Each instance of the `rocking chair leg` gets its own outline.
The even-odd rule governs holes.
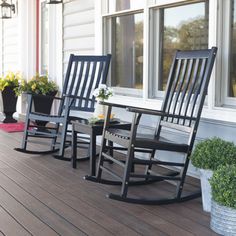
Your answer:
[[[51,150],[55,150],[55,147],[58,136],[56,136],[52,139],[51,144]],[[56,125],[55,133],[57,133],[58,135],[59,129],[59,124]]]
[[[126,164],[124,170],[124,177],[122,182],[121,195],[123,197],[127,197],[129,181],[130,177],[130,172],[132,172],[134,165],[133,163],[134,151],[133,147],[132,147],[128,149]]]
[[[150,171],[152,167],[152,163],[150,162],[149,165],[146,166],[146,170],[145,173],[147,176],[145,179],[147,182],[148,180],[148,175],[150,174]],[[154,158],[155,154],[155,150],[154,149],[150,155],[150,160],[153,158]]]
[[[181,179],[177,185],[176,190],[177,191],[176,194],[177,199],[180,199],[181,197],[182,192],[184,183],[185,181],[187,171],[189,163],[189,157],[188,155],[184,158],[186,158],[185,160],[185,164],[181,171],[181,174],[180,172]]]
[[[102,169],[99,167],[103,166],[104,162],[104,158],[103,153],[105,150],[106,144],[106,140],[105,137],[102,141],[101,148],[99,155],[99,159],[98,164],[97,174],[96,177],[99,182],[101,179],[102,173]]]

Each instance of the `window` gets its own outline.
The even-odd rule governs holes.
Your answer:
[[[113,63],[112,64],[112,86],[130,88],[142,89],[143,84],[142,79],[143,81],[143,13],[137,13],[121,16],[116,16],[111,18],[112,46]]]
[[[108,52],[112,53],[111,74],[111,84],[114,88],[116,94],[142,96],[143,82],[143,30],[144,16],[143,12],[144,2],[143,0],[104,0],[108,14],[104,17],[105,25],[105,34],[106,41],[104,45]]]
[[[158,97],[165,88],[172,58],[174,53],[177,49],[183,50],[200,49],[208,48],[208,29],[209,5],[207,0],[179,5],[167,5],[166,7],[150,8],[148,10],[150,22],[144,22],[144,6],[143,1],[108,0],[107,3],[108,14],[104,17],[106,24],[106,38],[108,42],[104,43],[109,45],[108,50],[112,53],[111,78],[111,84],[119,92],[125,95],[136,95],[143,96],[144,80],[149,80],[144,83],[149,84],[148,97],[153,98]],[[149,56],[149,74],[148,78],[143,78],[143,69],[144,63],[143,53],[144,27],[149,27],[149,39],[150,44],[148,58]]]
[[[149,70],[154,70],[153,72],[154,76],[153,77],[158,79],[150,81],[152,89],[151,88],[152,93],[151,96],[155,97],[159,95],[157,91],[161,91],[165,90],[172,59],[176,49],[183,50],[203,49],[208,48],[208,1],[202,2],[185,5],[169,7],[165,8],[153,9],[153,30],[154,34],[153,49],[151,49],[154,55],[154,59],[153,63],[157,64],[158,66],[153,65]],[[152,50],[155,49],[156,51]]]
[[[227,95],[230,97],[236,97],[236,56],[236,0],[232,0],[234,1],[231,1],[231,11],[230,30],[230,42],[229,59],[230,57],[229,65],[230,69],[228,70],[230,71],[228,81],[228,88]]]
[[[222,73],[217,82],[216,94],[217,106],[226,106],[235,107],[236,103],[236,69],[235,65],[236,61],[236,0],[230,0],[224,1],[220,1],[221,5],[221,18],[224,24],[219,30],[219,33],[221,35],[221,39],[220,43],[222,50],[222,65],[220,69],[219,69],[219,73]],[[217,96],[219,94],[222,96]]]
[[[141,8],[143,6],[143,2],[145,1],[141,0],[111,0],[108,2],[109,8],[109,12],[113,12],[125,10],[132,9]]]

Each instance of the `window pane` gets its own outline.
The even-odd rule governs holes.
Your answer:
[[[160,53],[160,79],[158,89],[161,90],[165,90],[166,85],[168,77],[169,71],[173,56],[176,50],[177,49],[184,50],[203,49],[208,48],[208,2],[203,2],[176,7],[161,9],[160,14],[161,39],[162,45]]]
[[[44,2],[41,3],[41,64],[40,73],[43,74],[47,74],[48,70],[48,52],[49,48],[48,35],[49,31],[48,26],[49,28],[48,10],[48,3],[47,5],[45,0]]]
[[[112,12],[125,10],[141,8],[144,6],[144,1],[142,0],[110,0],[109,2],[108,0],[109,6],[109,10],[110,14]]]
[[[230,72],[229,85],[228,96],[232,97],[236,97],[236,59],[236,1],[234,1],[236,0],[232,1],[232,14],[231,33],[231,39],[230,58]]]
[[[143,84],[142,80],[143,70],[143,13],[139,13],[135,14],[129,15],[124,16],[112,17],[112,41],[112,72],[112,86],[116,86],[121,87],[142,89]]]

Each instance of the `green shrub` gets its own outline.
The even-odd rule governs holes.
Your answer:
[[[213,138],[204,140],[200,142],[196,145],[194,150],[190,158],[193,165],[198,168],[205,169],[216,170],[218,166],[223,165],[232,164],[236,164],[236,147],[233,142],[229,142],[216,137]]]
[[[213,176],[210,180],[210,182],[212,189],[212,197],[214,201],[221,205],[234,208],[236,209],[236,165],[228,165],[224,166],[220,166],[215,172],[214,170]]]

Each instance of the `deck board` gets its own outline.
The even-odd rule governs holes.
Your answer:
[[[107,235],[179,235],[183,236],[198,235],[217,235],[209,227],[210,216],[202,211],[201,201],[198,199],[179,204],[175,204],[158,206],[145,206],[120,202],[105,198],[106,193],[119,191],[119,187],[109,186],[90,182],[83,180],[83,176],[87,174],[89,170],[88,162],[78,163],[78,169],[74,170],[71,166],[71,163],[57,160],[48,154],[44,156],[24,154],[15,151],[13,147],[19,147],[21,141],[22,133],[17,133],[11,134],[0,131],[0,209],[1,213],[0,228],[0,234],[13,236],[18,235]],[[146,191],[151,194],[166,194],[169,190],[168,184],[159,184],[158,187],[143,186],[134,188],[133,193],[139,195]],[[9,223],[4,224],[5,221]]]

